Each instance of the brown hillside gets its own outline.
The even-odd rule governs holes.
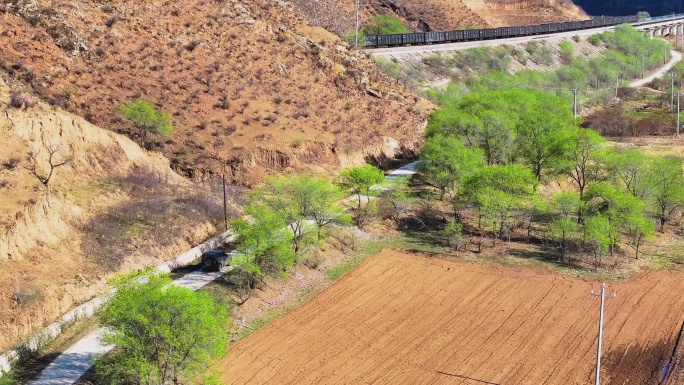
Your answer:
[[[9,88],[0,79],[0,230],[0,352],[5,350],[77,305],[101,292],[111,274],[158,264],[202,241],[209,235],[223,228],[220,195],[210,193],[210,187],[198,188],[170,170],[167,160],[158,154],[149,154],[124,136],[96,127],[80,118],[42,104],[25,109],[9,107]],[[53,153],[53,164],[68,162],[56,168],[46,187],[33,174],[43,177],[49,175],[49,152]]]
[[[375,13],[391,13],[399,17],[410,28],[416,31],[439,31],[470,27],[485,27],[529,24],[588,19],[587,15],[569,0],[426,0],[422,1],[402,0],[369,0],[363,2],[361,17],[362,24],[367,23]],[[355,12],[354,2],[341,3],[330,0],[292,0],[295,9],[307,18],[312,24],[321,26],[341,36],[354,30]]]
[[[175,134],[160,146],[175,168],[196,176],[225,169],[236,180],[249,183],[259,179],[264,167],[273,170],[300,169],[331,170],[368,159],[380,159],[404,151],[412,152],[420,142],[428,105],[384,75],[361,53],[351,52],[334,36],[321,29],[308,27],[291,12],[288,4],[281,1],[203,1],[169,2],[156,0],[143,2],[115,1],[75,3],[63,0],[4,0],[4,15],[0,9],[0,45],[5,48],[2,63],[8,72],[31,85],[42,96],[83,116],[91,122],[114,131],[131,134],[132,126],[116,111],[120,105],[133,98],[142,97],[152,101],[172,117]]]
[[[489,26],[494,27],[512,25],[521,25],[578,20],[584,20],[589,18],[587,14],[579,7],[573,4],[572,0],[492,0],[488,1],[484,0],[451,0],[454,1],[461,1],[470,9],[475,13],[488,22]]]

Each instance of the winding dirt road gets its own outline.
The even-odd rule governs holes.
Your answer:
[[[676,51],[672,50],[671,53],[671,58],[669,62],[655,72],[643,79],[632,82],[629,86],[634,88],[643,86],[658,78],[663,76],[678,62],[682,60],[682,54]]]

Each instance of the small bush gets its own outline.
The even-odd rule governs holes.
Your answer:
[[[311,269],[315,269],[319,267],[325,260],[325,256],[323,252],[320,248],[315,246],[311,247],[308,247],[302,254],[300,258],[301,263]]]
[[[539,65],[549,65],[553,63],[553,56],[551,52],[545,44],[537,41],[532,41],[527,44],[526,49],[529,54],[529,58],[535,63]]]
[[[25,305],[36,300],[41,299],[42,295],[39,291],[30,289],[24,290],[16,289],[12,295],[12,299],[16,304],[21,305]]]
[[[378,14],[373,17],[372,23],[363,27],[363,31],[365,35],[380,34],[395,34],[408,33],[410,32],[401,20],[389,14]]]
[[[590,35],[587,39],[592,45],[597,46],[601,45],[602,43],[602,35],[600,34],[593,34],[595,35]]]
[[[105,21],[105,25],[110,28],[112,27],[119,21],[119,17],[115,15],[109,18]]]
[[[35,106],[37,102],[34,98],[27,94],[16,91],[11,91],[10,96],[10,106],[14,108],[29,108]]]
[[[21,161],[21,158],[17,157],[10,157],[12,158],[6,160],[2,162],[2,165],[5,170],[13,170],[18,166]]]
[[[192,42],[188,43],[185,47],[186,50],[191,51],[193,51],[202,43],[198,40],[193,40]]]
[[[561,59],[564,64],[567,64],[571,62],[574,57],[575,51],[575,49],[571,42],[566,41],[560,42]]]

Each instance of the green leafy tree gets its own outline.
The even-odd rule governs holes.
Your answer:
[[[288,177],[280,176],[267,179],[264,187],[255,191],[252,195],[254,201],[259,202],[270,208],[281,217],[293,235],[292,241],[295,253],[300,252],[308,232],[308,226],[307,221],[313,220],[317,228],[317,238],[321,239],[323,226],[343,217],[341,208],[335,204],[341,197],[341,191],[326,179],[318,178],[308,175],[300,175]]]
[[[566,192],[557,194],[553,198],[553,208],[556,213],[557,217],[552,224],[552,233],[561,245],[561,261],[564,261],[568,248],[568,244],[576,234],[579,229],[577,222],[573,219],[573,214],[578,213],[580,206],[580,199],[578,194],[574,192]]]
[[[659,221],[659,231],[664,233],[664,227],[667,222],[673,213],[684,204],[684,179],[682,167],[684,163],[681,158],[667,157],[655,159],[652,163],[648,175],[648,185],[652,208]]]
[[[137,129],[137,137],[141,146],[145,147],[149,145],[148,140],[150,134],[157,134],[165,138],[170,137],[173,131],[172,125],[168,115],[157,110],[150,102],[143,99],[136,99],[128,102],[119,108],[120,113],[130,120]]]
[[[626,228],[629,223],[645,218],[645,214],[643,210],[644,205],[642,201],[629,193],[616,188],[607,182],[600,182],[590,186],[586,194],[583,198],[587,202],[587,206],[590,213],[600,215],[603,219],[608,220],[612,230],[608,233],[610,237],[610,250],[612,255],[614,245],[619,241],[620,229]]]
[[[568,139],[570,140],[570,147],[567,160],[563,164],[564,171],[567,173],[578,188],[579,194],[581,200],[588,184],[599,180],[602,163],[599,155],[603,147],[604,140],[601,135],[592,130],[584,129],[578,129],[573,132]]]
[[[635,258],[638,259],[639,257],[639,250],[644,241],[650,238],[654,235],[655,231],[655,227],[652,221],[648,218],[644,216],[636,216],[638,217],[628,219],[628,226],[630,237],[635,249]]]
[[[469,148],[477,147],[482,150],[488,164],[505,164],[511,162],[514,151],[515,129],[520,113],[524,110],[517,105],[530,105],[531,97],[524,91],[493,91],[491,92],[473,93],[459,100],[440,99],[443,108],[434,112],[431,116],[426,133],[428,140],[433,136],[456,137]]]
[[[236,274],[240,274],[251,288],[267,274],[279,275],[295,263],[295,255],[291,247],[292,239],[292,233],[286,230],[286,223],[282,216],[268,207],[260,204],[252,203],[246,208],[245,213],[249,216],[250,220],[240,219],[231,222],[231,228],[236,235],[236,239],[238,255],[233,259],[232,263],[236,268]]]
[[[613,225],[609,219],[599,214],[590,218],[586,221],[585,228],[586,236],[592,246],[594,256],[596,265],[600,267],[602,263],[602,257],[611,247],[616,236],[617,229]]]
[[[417,170],[425,174],[428,181],[440,190],[442,200],[447,192],[456,190],[464,178],[484,165],[484,159],[482,153],[476,149],[470,149],[463,145],[459,139],[454,137],[445,137],[441,135],[437,135],[427,139],[425,144],[421,150],[420,156],[421,158],[417,166]]]
[[[448,245],[454,248],[457,254],[460,250],[463,243],[464,238],[463,229],[463,225],[458,222],[452,221],[444,228],[443,233]]]
[[[192,379],[204,369],[211,359],[224,354],[227,343],[228,315],[225,308],[217,305],[207,293],[197,292],[171,284],[171,279],[165,275],[149,273],[141,276],[130,276],[118,281],[116,285],[117,290],[101,315],[101,323],[106,331],[102,338],[104,343],[118,345],[113,352],[96,359],[98,383],[117,385],[139,384],[144,385],[180,384]]]
[[[575,132],[577,124],[564,100],[554,95],[537,92],[533,93],[534,103],[522,114],[516,127],[517,133],[517,140],[516,147],[519,158],[530,167],[536,178],[541,181],[546,169],[555,167],[569,157],[572,152],[572,137]]]
[[[337,180],[338,185],[345,189],[350,190],[353,194],[357,195],[357,205],[354,217],[354,221],[357,226],[361,227],[368,216],[370,205],[363,206],[362,195],[368,196],[372,186],[384,183],[384,173],[376,167],[371,165],[365,165],[346,169],[341,172]]]
[[[648,183],[648,177],[651,159],[639,151],[634,149],[622,149],[608,154],[604,159],[610,175],[614,176],[618,184],[622,185],[634,196],[644,200],[649,189]]]
[[[563,217],[556,220],[552,223],[552,232],[558,241],[561,247],[561,261],[564,261],[566,256],[568,247],[568,243],[572,240],[578,231],[579,226],[576,221],[570,219],[570,218]]]
[[[378,14],[373,17],[371,24],[364,26],[362,29],[365,35],[384,34],[396,34],[411,33],[406,27],[401,20],[389,14]]]
[[[484,167],[471,175],[466,179],[460,191],[458,201],[472,205],[478,210],[479,226],[487,229],[494,234],[494,243],[497,237],[510,227],[513,219],[512,215],[515,210],[522,208],[526,200],[533,196],[536,180],[529,170],[518,164],[501,166],[497,165]]]

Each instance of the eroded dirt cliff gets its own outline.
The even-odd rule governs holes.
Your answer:
[[[0,225],[0,352],[52,321],[69,309],[101,292],[109,275],[151,266],[166,260],[198,243],[223,226],[219,194],[211,195],[209,187],[199,188],[172,171],[167,160],[157,153],[148,153],[126,137],[94,126],[81,118],[50,107],[23,94],[25,102],[16,109],[9,106],[9,87],[0,80]]]

